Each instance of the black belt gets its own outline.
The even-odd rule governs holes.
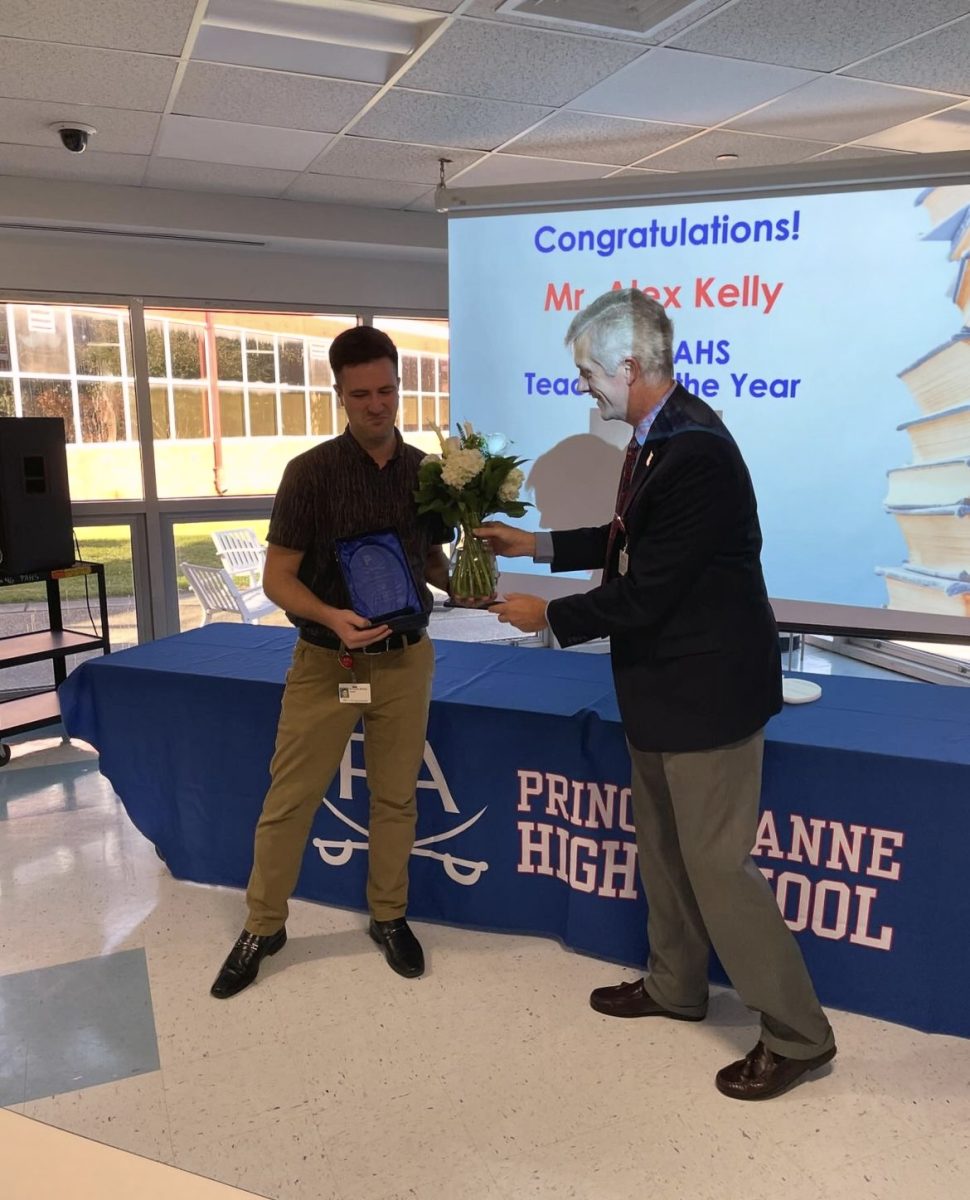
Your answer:
[[[400,649],[418,642],[423,636],[423,630],[413,630],[397,633],[393,633],[378,642],[350,651],[352,653],[360,652],[372,655]],[[342,643],[334,634],[312,631],[302,628],[299,637],[310,643],[336,652],[343,648]]]

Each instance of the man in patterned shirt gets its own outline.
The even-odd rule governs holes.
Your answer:
[[[363,325],[339,334],[329,349],[336,390],[347,416],[347,430],[290,461],[284,473],[270,521],[263,587],[300,631],[284,693],[269,789],[255,834],[254,863],[247,891],[248,919],[210,991],[217,999],[233,996],[255,981],[261,960],[285,946],[287,902],[295,888],[314,815],[338,768],[349,738],[362,715],[370,802],[368,881],[369,935],[380,945],[392,969],[406,977],[420,976],[425,968],[422,948],[405,921],[409,862],[416,821],[416,784],[423,758],[434,661],[432,642],[423,630],[397,634],[353,612],[335,554],[335,539],[393,527],[401,539],[427,612],[433,604],[427,582],[448,590],[448,562],[440,546],[453,534],[436,516],[418,516],[414,496],[423,451],[404,443],[394,424],[399,404],[398,353],[388,335]],[[353,679],[370,692],[364,703],[341,703],[337,688]]]

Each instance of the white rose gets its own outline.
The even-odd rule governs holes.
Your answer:
[[[430,453],[425,455],[421,462],[422,467],[425,463],[434,462],[442,462],[442,456],[438,454]]]
[[[441,478],[446,485],[458,489],[462,488],[479,474],[484,467],[485,459],[479,450],[475,449],[455,450],[447,456],[442,471]]]
[[[524,473],[518,468],[512,468],[501,485],[498,492],[499,498],[503,501],[507,502],[516,500],[519,496],[520,489],[524,481]]]

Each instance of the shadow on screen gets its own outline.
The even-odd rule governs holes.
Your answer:
[[[533,491],[538,528],[553,530],[578,528],[608,523],[611,518],[625,451],[592,434],[578,434],[566,438],[535,460],[527,477],[526,486]]]

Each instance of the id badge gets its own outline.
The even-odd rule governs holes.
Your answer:
[[[371,685],[367,683],[353,683],[338,684],[338,697],[340,703],[351,704],[369,704],[371,700]]]
[[[619,552],[618,561],[618,574],[621,576],[626,576],[629,569],[629,554],[626,548],[621,548]]]

